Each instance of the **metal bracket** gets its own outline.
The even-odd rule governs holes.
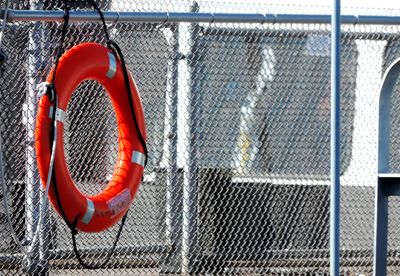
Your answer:
[[[59,108],[56,109],[55,119],[60,122],[63,123],[65,123],[66,112],[63,110]],[[49,118],[52,118],[53,116],[53,108],[55,107],[51,106],[49,112]]]

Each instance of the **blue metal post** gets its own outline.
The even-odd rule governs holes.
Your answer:
[[[341,37],[341,25],[340,0],[333,0],[333,6],[331,24],[331,91],[331,178],[330,201],[330,276],[339,276],[340,264],[340,209],[340,61],[341,51],[340,47]]]

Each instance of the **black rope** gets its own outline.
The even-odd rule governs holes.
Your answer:
[[[98,266],[93,266],[85,263],[82,258],[77,247],[76,240],[76,236],[78,233],[76,227],[81,215],[77,213],[77,215],[72,223],[68,220],[62,205],[57,185],[55,168],[50,173],[53,184],[56,201],[63,219],[71,231],[73,247],[76,258],[82,267],[88,269],[95,269],[104,268],[108,263],[113,255],[123,229],[128,214],[129,208],[123,217],[111,250],[109,252],[104,262]],[[69,20],[69,8],[65,4],[64,13],[64,22],[61,35],[60,43],[53,73],[50,80],[50,86],[47,94],[52,92],[49,90],[52,89],[53,94],[54,106],[52,114],[52,118],[50,134],[50,139],[55,143],[56,105],[58,98],[55,83],[56,74],[58,67],[59,61],[63,52],[64,41],[67,31]],[[124,77],[129,99],[131,111],[140,142],[144,148],[147,164],[147,148],[142,134],[140,131],[136,118],[132,100],[130,84],[126,67],[121,50],[115,42],[110,42],[109,36],[102,11],[101,11],[93,0],[87,0],[90,2],[100,15],[103,25],[104,31],[107,41],[107,45],[111,50],[111,44],[116,49],[121,60],[123,69]],[[51,147],[50,152],[53,151]]]
[[[87,0],[99,14],[102,22],[103,28],[106,38],[107,41],[111,40],[110,39],[108,32],[108,29],[106,24],[105,21],[103,12],[101,10],[95,2],[94,0]]]
[[[108,44],[110,48],[111,49],[115,52],[116,51],[121,61],[123,72],[125,84],[127,91],[132,117],[138,137],[139,141],[141,144],[143,148],[145,157],[145,162],[144,167],[146,167],[147,163],[148,156],[148,152],[147,148],[146,143],[139,127],[134,107],[133,102],[132,94],[130,85],[128,72],[124,58],[124,57],[120,48],[116,42],[112,41],[108,41]]]
[[[51,127],[50,132],[50,141],[53,141],[50,144],[50,152],[52,152],[52,143],[56,143],[55,131],[56,117],[56,103],[58,102],[58,98],[55,85],[56,72],[58,67],[59,61],[63,51],[63,46],[66,34],[69,21],[69,8],[65,5],[64,12],[64,22],[61,35],[60,44],[57,51],[57,56],[53,72],[50,81],[50,86],[47,91],[47,94],[51,93],[53,95],[50,95],[54,102],[53,106],[52,115]],[[61,201],[59,195],[56,178],[56,173],[54,169],[51,172],[51,181],[52,181],[56,198],[57,204],[59,208],[61,215],[63,219],[70,229],[72,229],[72,225],[69,221],[62,207]]]
[[[110,251],[109,251],[105,260],[101,265],[97,266],[93,266],[84,262],[77,248],[76,241],[76,235],[72,234],[73,247],[75,255],[78,260],[78,261],[83,268],[88,269],[93,269],[106,268],[106,266],[110,260],[114,253],[117,244],[119,239],[122,232],[123,227],[125,223],[129,209],[128,209],[121,221],[121,224],[118,231],[116,236],[112,247]],[[77,225],[78,219],[76,219],[74,223],[75,227]]]
[[[53,73],[49,82],[53,87],[54,89],[54,85],[56,74],[55,74],[58,68],[60,58],[61,58],[63,52],[65,38],[67,33],[68,26],[70,17],[70,9],[67,4],[65,4],[64,9],[64,23],[62,29],[59,47],[58,46],[55,64],[54,68]]]
[[[107,41],[107,45],[109,49],[113,51],[116,56],[118,55],[121,61],[122,68],[123,70],[124,80],[127,91],[129,103],[130,108],[132,117],[139,140],[143,148],[145,157],[145,162],[144,167],[146,167],[148,158],[148,152],[145,140],[141,131],[138,124],[134,106],[133,103],[132,93],[129,78],[128,72],[123,54],[121,49],[117,43],[109,38],[108,30],[105,21],[103,12],[99,8],[97,4],[96,4],[94,0],[87,0],[99,14],[102,22],[103,28]],[[143,181],[143,175],[142,178]]]

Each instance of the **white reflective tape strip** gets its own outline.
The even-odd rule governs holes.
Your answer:
[[[56,120],[63,123],[65,122],[65,111],[61,109],[57,108],[56,113]],[[51,106],[50,109],[49,114],[49,118],[52,118],[53,114],[53,106]]]
[[[106,74],[107,77],[111,79],[112,78],[114,77],[117,69],[116,59],[114,55],[112,53],[108,52],[109,62],[109,68],[107,73]]]
[[[90,199],[86,199],[87,201],[87,207],[86,212],[83,218],[82,217],[82,222],[86,224],[88,224],[91,220],[93,216],[95,209],[94,203]]]
[[[135,163],[140,165],[144,167],[146,157],[145,156],[143,153],[137,151],[133,151],[132,156],[132,163]]]

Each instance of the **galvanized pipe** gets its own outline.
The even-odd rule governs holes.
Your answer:
[[[38,232],[41,226],[40,222],[44,206],[42,206],[42,195],[40,191],[39,179],[39,175],[35,160],[36,153],[34,145],[35,129],[35,122],[30,118],[36,118],[37,85],[42,81],[37,74],[43,61],[41,53],[43,46],[42,38],[44,30],[40,21],[35,23],[29,33],[28,56],[28,69],[27,73],[28,81],[27,85],[26,110],[26,136],[27,146],[25,151],[27,160],[25,169],[26,171],[25,181],[26,185],[25,193],[26,201],[26,218],[27,239],[31,244],[30,254],[25,255],[25,261],[27,272],[33,272],[37,266],[42,266],[44,270],[47,265],[46,255],[47,241],[44,236],[47,232],[46,229],[40,229],[43,231]],[[43,1],[35,3],[31,1],[32,13],[43,8]],[[37,235],[41,235],[37,241]]]
[[[331,176],[330,199],[330,275],[335,276],[340,276],[340,191],[340,84],[340,80],[341,34],[341,21],[340,0],[333,0],[332,3],[331,43],[331,137]]]
[[[130,12],[108,11],[104,13],[105,20],[109,22],[136,22],[169,23],[178,23],[182,22],[193,23],[270,23],[315,24],[331,24],[331,15],[327,14],[273,14],[251,13],[215,13],[175,12]],[[63,22],[64,12],[57,10],[8,10],[8,22],[38,21]],[[400,25],[400,16],[341,15],[341,20],[342,24],[356,24],[379,25]],[[100,21],[100,17],[97,12],[89,11],[70,11],[70,22],[95,21]],[[5,10],[2,10],[0,16],[4,15]]]
[[[179,26],[176,25],[175,28],[171,28],[170,36],[168,40],[169,44],[172,48],[172,55],[169,64],[167,96],[168,128],[168,152],[166,155],[168,159],[166,199],[166,216],[165,220],[166,232],[166,240],[168,245],[172,246],[172,250],[164,256],[161,269],[162,273],[171,274],[180,273],[181,261],[182,219],[182,184],[178,179],[178,128],[178,96],[179,88],[178,77],[179,61],[182,57],[179,48]]]
[[[200,87],[198,78],[202,71],[200,62],[199,61],[201,53],[199,45],[199,33],[200,29],[199,24],[192,24],[190,28],[190,53],[188,59],[188,65],[190,69],[189,115],[189,142],[187,150],[188,154],[187,164],[184,170],[183,196],[182,201],[183,206],[182,229],[182,274],[187,275],[191,275],[194,271],[194,261],[197,254],[197,226],[198,212],[197,208],[198,182],[198,144],[200,131],[199,128],[199,117]],[[192,11],[198,11],[199,7],[196,2],[192,7]]]

